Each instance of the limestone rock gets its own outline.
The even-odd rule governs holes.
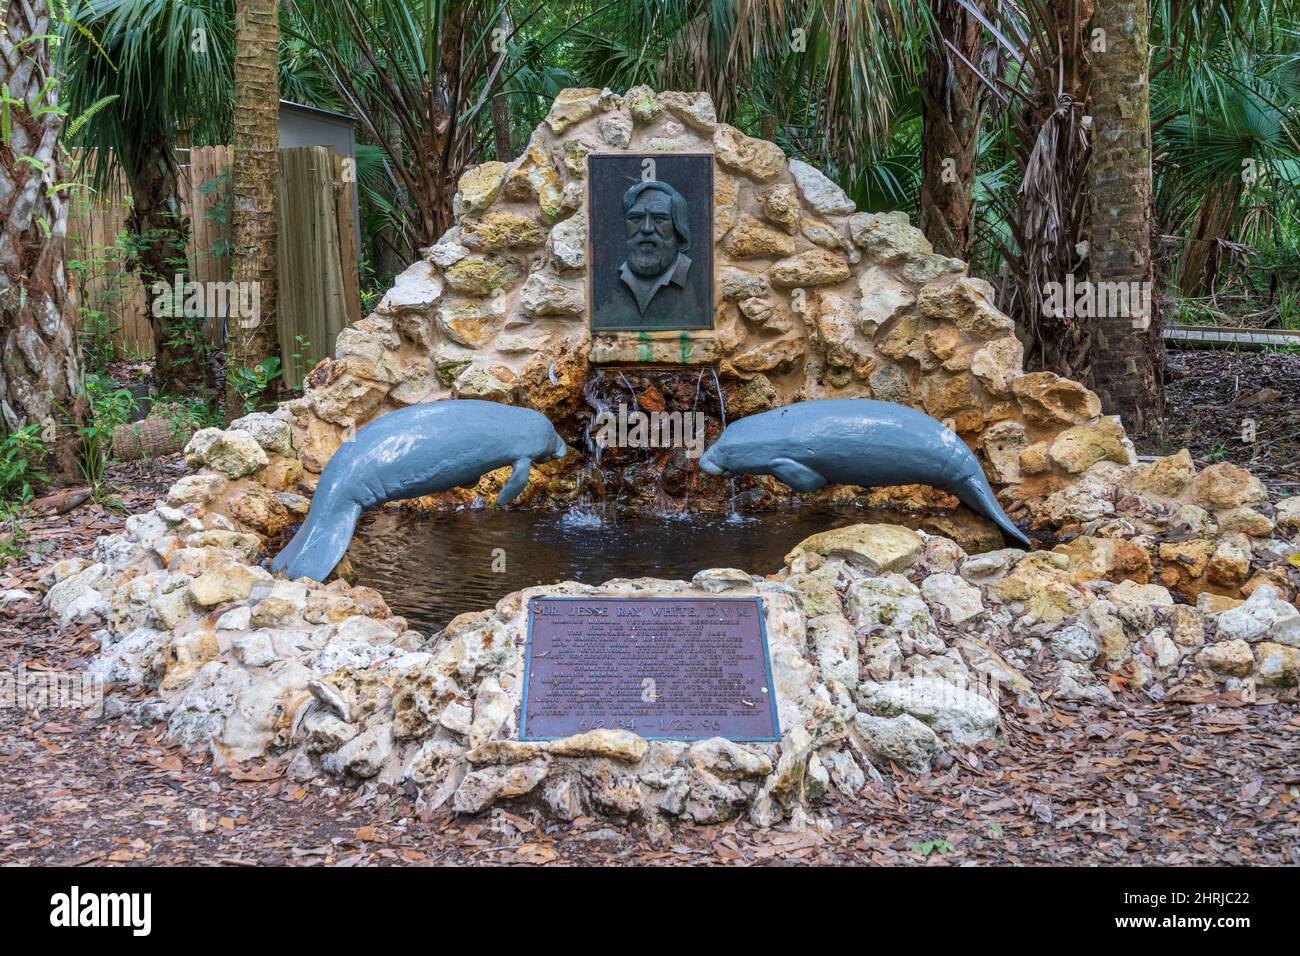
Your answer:
[[[1300,684],[1300,648],[1269,642],[1262,642],[1257,646],[1258,660],[1258,683],[1263,686],[1294,687]]]
[[[1068,570],[1069,562],[1065,556],[1049,552],[1036,552],[1020,560],[1010,574],[998,581],[993,587],[994,593],[1004,601],[1013,601],[1022,605],[1026,614],[1039,622],[1055,623],[1083,609],[1088,603],[1088,595],[1073,582]]]
[[[501,402],[509,400],[514,388],[513,374],[507,369],[490,369],[478,362],[472,362],[459,373],[453,383],[453,390],[458,399],[476,399]]]
[[[878,524],[858,524],[812,535],[799,543],[785,558],[785,564],[791,565],[804,554],[812,553],[827,558],[837,558],[864,569],[871,575],[903,571],[911,567],[924,547],[924,541],[915,531],[898,525]]]
[[[842,256],[826,250],[815,249],[775,262],[769,273],[771,284],[781,288],[789,288],[839,283],[850,277],[849,263]]]
[[[495,201],[501,190],[508,167],[505,163],[493,161],[469,168],[461,175],[455,197],[455,205],[457,210],[469,213],[477,212],[487,208]]]
[[[778,225],[792,236],[797,233],[800,216],[799,198],[794,187],[787,184],[779,184],[770,187],[759,193],[758,198],[765,219]]]
[[[1042,425],[1071,425],[1082,424],[1096,418],[1101,412],[1100,400],[1095,394],[1076,382],[1062,378],[1051,372],[1038,372],[1024,375],[1014,380],[1012,387],[1013,392],[1023,412],[1030,421]]]
[[[421,260],[412,264],[395,277],[393,286],[385,294],[376,308],[378,315],[398,315],[409,312],[422,313],[434,306],[441,296],[445,285],[441,275],[432,263]],[[459,261],[466,253],[463,247],[459,247],[461,254],[455,261]],[[446,265],[455,264],[449,261]]]
[[[1013,381],[1022,374],[1023,346],[1015,336],[1006,336],[991,341],[973,354],[970,367],[971,371],[986,391],[995,396],[1011,395]]]
[[[546,241],[547,231],[531,218],[505,211],[494,210],[474,218],[466,218],[461,221],[461,241],[467,248],[478,251],[498,252],[505,250],[528,249],[540,246]]]
[[[1139,467],[1132,480],[1132,487],[1138,491],[1150,492],[1166,497],[1174,498],[1181,494],[1191,479],[1194,469],[1188,449],[1183,449],[1174,455],[1162,458]]]
[[[587,239],[585,217],[579,216],[572,216],[556,224],[551,231],[550,238],[551,262],[557,271],[574,271],[584,269],[586,264],[586,243]]]
[[[741,214],[734,227],[725,237],[721,245],[722,251],[732,258],[744,259],[751,258],[780,258],[794,255],[795,245],[793,239],[784,232],[771,228],[749,214]]]
[[[272,537],[281,533],[292,523],[292,517],[287,509],[274,495],[254,486],[247,490],[234,499],[231,506],[232,516],[244,525],[265,536]]]
[[[347,428],[361,424],[379,408],[388,391],[388,386],[342,372],[341,367],[335,363],[323,364],[324,372],[323,381],[317,387],[310,376],[307,382],[307,399],[317,418]],[[305,468],[311,469],[308,456],[300,450],[300,457]],[[263,461],[262,466],[270,462]]]
[[[903,283],[886,270],[873,266],[862,273],[858,282],[860,294],[859,320],[862,333],[872,338],[881,328],[895,319],[915,303],[915,294]]]
[[[1276,521],[1279,528],[1292,531],[1300,530],[1300,496],[1294,496],[1280,500],[1276,506]]]
[[[1089,665],[1098,658],[1101,652],[1100,644],[1087,626],[1079,622],[1061,626],[1051,634],[1049,641],[1051,648],[1057,656],[1066,660]]]
[[[1114,695],[1106,685],[1097,681],[1087,667],[1069,660],[1062,660],[1057,666],[1057,681],[1055,689],[1055,697],[1063,700],[1084,701],[1099,706],[1113,706],[1115,702]]]
[[[571,88],[560,91],[553,103],[545,121],[553,133],[561,135],[574,126],[595,115],[601,104],[602,91],[594,88]]]
[[[866,682],[858,690],[859,705],[868,713],[886,717],[909,714],[951,743],[961,746],[973,746],[982,741],[998,737],[1001,732],[997,708],[993,702],[970,690],[936,677],[914,677],[882,683]]]
[[[469,349],[477,349],[483,347],[495,333],[499,317],[492,309],[480,302],[453,298],[440,303],[436,315],[436,327],[448,340]]]
[[[478,812],[497,801],[523,795],[531,791],[545,778],[548,768],[548,760],[543,757],[526,763],[506,766],[489,766],[467,773],[455,793],[453,807],[457,812],[466,813]]]
[[[790,312],[781,305],[764,298],[755,297],[742,300],[739,304],[739,310],[748,320],[770,331],[782,334],[790,331],[793,327],[793,318]]]
[[[724,267],[719,270],[719,288],[723,298],[735,300],[752,298],[764,296],[772,290],[764,276],[735,267]]]
[[[1247,677],[1255,667],[1255,660],[1249,644],[1241,640],[1228,640],[1208,645],[1197,654],[1197,659],[1208,671],[1224,676]]]
[[[921,231],[911,226],[907,214],[903,212],[885,213],[856,213],[850,218],[849,225],[853,242],[871,256],[874,261],[882,265],[893,265],[915,257],[931,255],[934,249]]]
[[[843,190],[816,168],[800,160],[790,159],[789,170],[805,203],[821,215],[832,216],[852,214],[855,210],[855,205]]]
[[[624,99],[633,118],[639,124],[646,125],[650,123],[658,116],[661,111],[655,92],[650,86],[640,85],[627,90]]]
[[[444,274],[448,286],[459,293],[483,297],[494,295],[513,286],[522,276],[522,271],[517,263],[511,259],[495,254],[486,253],[468,255],[447,269]]]
[[[940,619],[952,624],[961,624],[985,612],[979,589],[972,586],[957,574],[940,573],[927,576],[921,583],[921,593],[933,611],[937,611]]]
[[[719,123],[713,136],[713,143],[717,162],[726,167],[760,181],[769,181],[775,178],[785,166],[785,156],[778,146],[766,141],[749,137],[733,127]]]
[[[185,447],[186,463],[194,470],[205,465],[232,479],[241,478],[268,464],[269,460],[265,452],[252,435],[245,431],[205,428],[195,433]]]
[[[806,349],[805,343],[797,338],[783,338],[759,344],[732,358],[727,364],[737,372],[744,374],[787,370],[803,357]]]
[[[1276,591],[1270,585],[1264,584],[1255,588],[1245,602],[1217,615],[1217,634],[1219,639],[1254,642],[1267,638],[1279,643],[1300,647],[1300,613],[1295,606],[1278,598]]]
[[[882,764],[892,761],[907,772],[919,774],[929,772],[943,748],[940,739],[929,726],[907,713],[901,713],[891,717],[882,717],[859,712],[854,718],[854,727],[869,757]]]
[[[609,115],[601,117],[598,123],[598,131],[601,139],[606,145],[619,149],[625,148],[630,144],[633,127],[633,123],[631,118],[620,113],[614,113]]]
[[[696,132],[712,135],[718,124],[714,103],[708,93],[703,91],[689,92],[667,91],[659,94],[656,98],[660,106],[679,119]]]
[[[1192,480],[1191,489],[1194,503],[1210,509],[1230,509],[1249,505],[1267,500],[1267,492],[1262,483],[1246,470],[1228,463],[1218,463],[1205,468]]]
[[[564,282],[539,272],[531,274],[521,287],[519,300],[521,305],[528,314],[538,316],[561,315],[578,315],[585,309],[585,298],[583,284],[579,282]]]
[[[191,599],[200,607],[210,607],[232,601],[242,600],[248,597],[256,581],[268,577],[264,571],[257,575],[248,565],[230,564],[206,571],[194,579],[189,586]]]
[[[190,504],[205,505],[219,494],[227,483],[226,478],[218,474],[199,473],[184,476],[174,483],[167,493],[166,500],[169,505],[180,506]]]
[[[1027,447],[1027,439],[1024,426],[1018,422],[1008,420],[996,423],[985,430],[982,436],[982,449],[988,464],[989,478],[994,482],[1004,484],[1012,484],[1021,480],[1021,455]]]

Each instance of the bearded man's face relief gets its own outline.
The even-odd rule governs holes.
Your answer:
[[[661,190],[647,189],[639,195],[625,217],[627,260],[628,266],[635,275],[644,279],[651,279],[661,275],[673,266],[679,253],[679,242],[674,227],[671,209],[671,198]]]

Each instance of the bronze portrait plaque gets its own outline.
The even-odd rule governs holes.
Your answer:
[[[520,740],[559,739],[595,729],[627,730],[647,739],[693,740],[723,737],[736,741],[776,741],[780,736],[761,598],[536,598],[530,601],[525,683],[520,724]]]
[[[713,158],[711,154],[592,154],[587,156],[589,269],[589,305],[593,332],[712,329],[714,313],[713,282]]]

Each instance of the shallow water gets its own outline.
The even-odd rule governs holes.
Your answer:
[[[443,627],[458,613],[489,608],[508,593],[527,587],[572,580],[596,584],[610,578],[647,576],[689,580],[697,571],[712,567],[735,567],[762,574],[778,571],[791,548],[808,535],[865,520],[862,510],[809,509],[744,516],[702,513],[676,516],[615,516],[577,509],[564,512],[481,510],[423,514],[392,510],[372,512],[363,517],[348,555],[354,572],[353,581],[380,590],[392,610],[426,633]]]

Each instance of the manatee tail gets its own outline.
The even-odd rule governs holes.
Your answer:
[[[963,503],[994,522],[1007,537],[1028,549],[1032,546],[1027,536],[1018,528],[1004,512],[977,462],[972,460],[971,465],[975,470],[951,490]]]
[[[314,498],[307,518],[286,547],[271,562],[272,571],[285,573],[290,579],[305,577],[322,582],[342,559],[346,553],[362,510],[361,505],[351,500],[340,502],[327,492],[318,492]]]

